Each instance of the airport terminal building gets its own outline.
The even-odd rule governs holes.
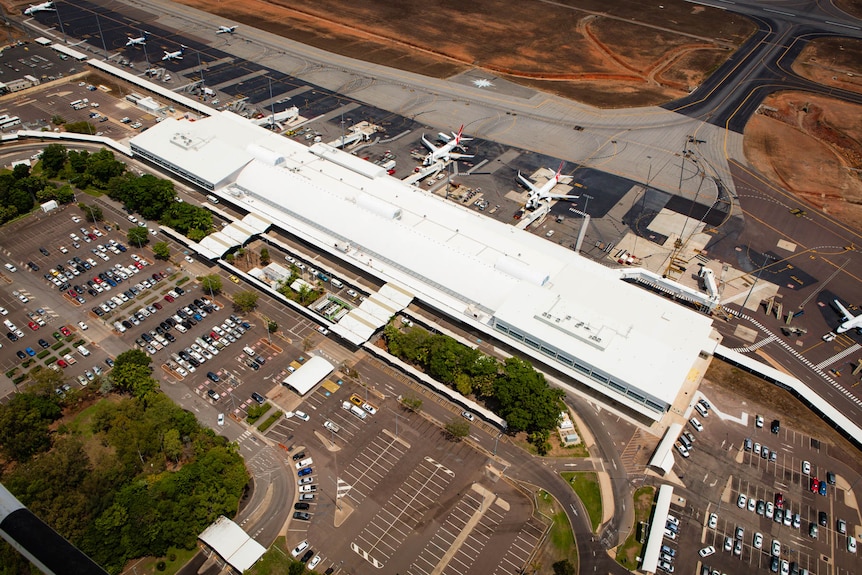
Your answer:
[[[386,169],[322,143],[307,146],[275,134],[229,112],[214,112],[212,116],[194,121],[169,118],[130,140],[132,152],[215,195],[273,223],[276,227],[381,280],[455,320],[468,325],[591,388],[650,419],[657,420],[670,408],[687,379],[695,376],[695,361],[711,355],[719,341],[709,317],[621,280],[621,272],[586,259],[561,246],[458,205],[387,175]],[[350,340],[352,335],[335,324],[332,329]]]

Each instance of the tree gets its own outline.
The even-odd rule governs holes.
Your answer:
[[[104,220],[104,216],[102,208],[97,205],[89,205],[79,201],[78,206],[87,221],[93,223],[99,222]]]
[[[554,575],[575,575],[576,571],[574,566],[568,559],[564,559],[556,562],[552,566]]]
[[[509,357],[504,364],[504,374],[495,381],[494,395],[499,404],[499,415],[507,421],[509,431],[514,432],[522,431],[533,432],[553,429],[559,421],[560,414],[564,407],[562,402],[563,390],[550,388],[542,375],[534,370],[530,363],[515,357]]]
[[[127,240],[131,245],[141,247],[149,242],[149,237],[148,230],[141,226],[135,226],[130,228],[127,234]]]
[[[64,168],[67,160],[67,149],[62,144],[50,144],[43,149],[40,158],[43,173],[50,178],[56,177],[59,172]]]
[[[163,242],[158,242],[153,245],[152,249],[156,258],[162,260],[168,260],[170,257],[170,250],[167,242],[161,241]]]
[[[221,277],[216,274],[212,274],[201,277],[201,288],[203,292],[211,295],[220,293],[222,288],[222,282]]]
[[[409,410],[418,413],[421,409],[423,402],[421,398],[410,396],[405,396],[407,397],[402,397],[401,402],[404,407]]]
[[[64,126],[67,132],[89,134],[94,135],[96,131],[95,127],[90,123],[85,121],[76,122],[68,123]]]
[[[28,461],[35,454],[47,450],[51,444],[50,424],[61,416],[62,412],[54,397],[25,392],[13,395],[12,399],[7,404],[0,406],[0,436],[3,440],[0,444],[0,450],[6,457],[22,462]]]
[[[270,263],[270,256],[269,251],[267,247],[262,247],[260,251],[260,262],[262,265],[266,265]]]
[[[257,306],[259,295],[258,293],[250,290],[246,290],[235,293],[233,297],[233,302],[234,306],[238,311],[246,313],[254,310]]]
[[[128,364],[138,365],[150,368],[152,361],[150,357],[146,353],[139,349],[130,349],[119,354],[115,360],[115,366],[121,366]]]
[[[53,117],[52,115],[51,121],[54,125],[58,125],[58,126],[63,124],[67,122],[66,121],[62,116],[58,115],[54,115]]]
[[[268,319],[267,324],[267,330],[270,334],[274,333],[278,330],[278,326],[276,322]]]
[[[468,422],[462,418],[456,417],[450,420],[445,426],[445,430],[452,440],[459,441],[469,435],[470,426]]]

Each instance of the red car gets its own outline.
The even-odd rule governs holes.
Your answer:
[[[31,330],[35,331],[39,329],[39,328],[38,324],[32,321],[31,320],[28,324],[28,326]]]
[[[68,367],[68,363],[63,359],[59,359],[57,362],[57,365],[62,368],[64,368]]]
[[[152,305],[158,310],[160,310],[162,309],[162,305],[160,303],[156,302],[155,301]]]
[[[818,492],[819,488],[819,483],[820,483],[818,479],[814,477],[812,477],[810,483],[810,490],[815,493]]]
[[[97,276],[93,278],[93,281],[98,284],[104,283],[103,282],[103,280]]]
[[[76,299],[78,295],[76,291],[72,289],[71,289],[67,291],[67,294],[74,299],[75,297]]]
[[[167,294],[164,297],[164,299],[170,303],[174,302],[176,300],[171,295]]]
[[[779,509],[783,509],[784,503],[784,499],[782,494],[780,493],[776,493],[775,498],[775,506]]]
[[[215,331],[211,331],[209,335],[215,340],[221,339],[220,338],[220,337]]]
[[[142,263],[138,262],[135,262],[134,264],[138,269],[142,269],[144,267]]]
[[[69,336],[71,335],[71,331],[68,327],[64,326],[63,325],[60,329],[61,333],[65,336]]]

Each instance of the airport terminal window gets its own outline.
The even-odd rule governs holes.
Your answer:
[[[495,328],[499,331],[507,334],[509,333],[509,329],[505,326],[501,324],[497,323],[496,325],[495,323]]]
[[[541,346],[541,351],[547,355],[551,356],[552,357],[556,357],[556,352],[544,346]]]
[[[590,374],[590,369],[587,367],[577,363],[575,363],[574,366],[577,370],[582,372],[586,374]]]
[[[642,403],[645,401],[645,397],[641,395],[635,391],[631,389],[629,389],[626,395],[639,402]]]
[[[569,366],[573,366],[574,365],[574,361],[566,356],[560,355],[557,358],[560,362],[564,364]]]
[[[608,378],[605,376],[595,372],[592,375],[594,379],[595,379],[603,383],[608,383]]]
[[[510,336],[517,340],[522,341],[524,340],[524,336],[517,332],[513,330],[509,332]]]
[[[646,406],[651,408],[655,410],[656,411],[663,412],[665,411],[665,407],[655,402],[650,400],[646,400],[645,403]]]
[[[525,337],[524,342],[528,345],[536,349],[540,349],[540,344],[530,339]]]
[[[624,386],[612,380],[609,383],[610,386],[621,393],[625,393],[626,389]]]

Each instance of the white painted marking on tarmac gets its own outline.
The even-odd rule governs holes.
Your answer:
[[[774,13],[791,17],[795,17],[796,15],[792,13],[777,10],[768,8],[763,8],[763,11],[767,12]]]
[[[860,27],[856,26],[839,23],[831,21],[825,21],[826,24],[828,24],[841,27],[848,28],[856,30],[860,30]]]

